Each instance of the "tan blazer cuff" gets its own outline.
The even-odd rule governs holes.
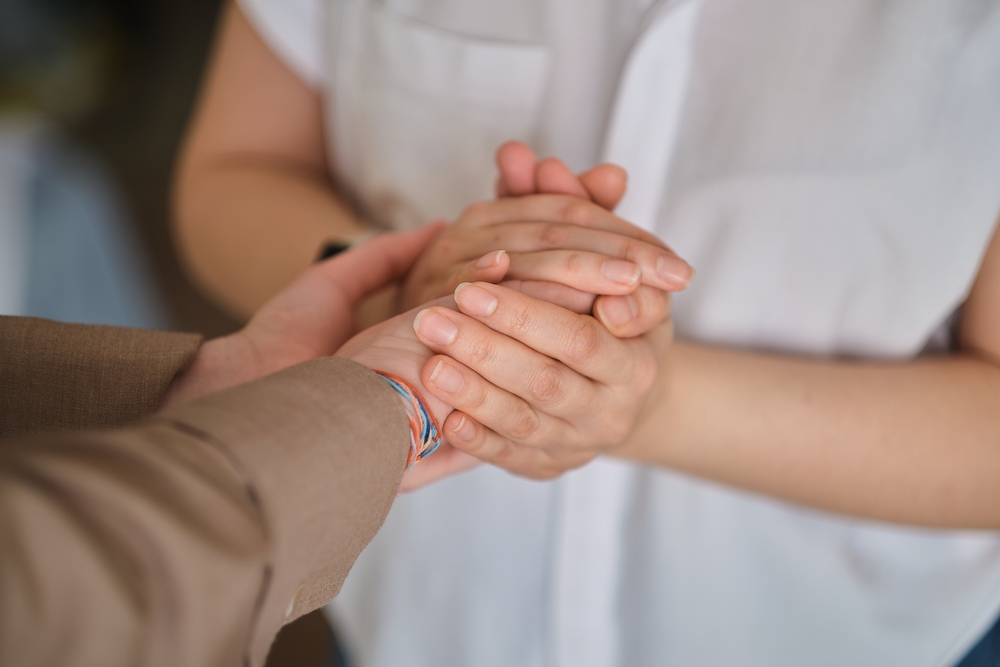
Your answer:
[[[261,664],[275,634],[285,622],[324,604],[338,592],[350,567],[381,525],[391,505],[402,476],[409,447],[409,428],[402,402],[388,384],[366,367],[343,358],[323,358],[301,364],[263,379],[162,412],[157,418],[174,423],[177,427],[200,432],[229,450],[262,502],[270,547],[271,578],[262,594],[249,649],[253,664]]]

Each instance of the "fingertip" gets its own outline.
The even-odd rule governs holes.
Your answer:
[[[637,301],[632,294],[620,296],[608,296],[600,297],[595,301],[594,308],[595,317],[602,323],[609,332],[618,337],[629,337],[629,329],[637,319],[639,315],[639,309]]]
[[[619,166],[611,163],[603,163],[581,174],[579,178],[596,203],[609,210],[614,209],[620,201],[626,192],[628,176],[626,170]]]
[[[661,255],[657,260],[655,267],[656,273],[660,280],[664,282],[671,291],[680,291],[685,289],[693,279],[695,273],[693,267],[681,258],[673,255]]]
[[[564,194],[590,200],[590,194],[581,182],[561,160],[553,157],[548,157],[538,162],[535,168],[535,176],[538,192],[550,194]]]
[[[430,312],[430,308],[424,308],[418,312],[413,321],[412,326],[415,332],[419,334],[420,328],[420,324],[425,315]]]
[[[643,285],[627,297],[619,296],[601,296],[595,301],[593,313],[595,318],[615,337],[622,339],[644,335],[670,318],[671,300],[668,292],[660,289]]]
[[[464,313],[477,317],[487,317],[493,315],[499,305],[499,301],[496,295],[490,290],[485,287],[493,283],[478,282],[474,284],[465,282],[458,285],[454,293],[454,299],[460,310]],[[469,290],[464,296],[460,296],[465,289]]]
[[[497,150],[496,155],[497,166],[502,168],[507,160],[530,160],[533,164],[537,159],[532,149],[522,142],[515,140],[505,141]]]
[[[628,173],[622,166],[612,163],[604,163],[597,166],[606,172],[606,178],[613,184],[617,184],[624,188],[627,186],[628,177]]]
[[[479,269],[489,269],[499,267],[505,260],[509,262],[509,258],[505,250],[497,250],[486,254],[476,261],[474,266]]]
[[[470,417],[458,411],[454,411],[446,420],[445,429],[445,434],[449,441],[454,446],[460,449],[462,445],[467,446],[476,439],[478,432],[478,427],[475,421]]]
[[[516,196],[530,194],[536,191],[535,174],[535,166],[537,159],[532,150],[523,143],[516,141],[508,141],[499,147],[496,154],[496,163],[500,171],[500,182],[497,187],[498,194],[502,191],[505,195]]]

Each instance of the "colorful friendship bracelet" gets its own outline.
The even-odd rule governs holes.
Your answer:
[[[411,449],[405,466],[408,471],[414,464],[432,454],[439,446],[441,442],[441,429],[433,415],[427,408],[424,399],[418,390],[405,380],[392,374],[376,370],[375,372],[388,382],[404,399],[411,432]]]

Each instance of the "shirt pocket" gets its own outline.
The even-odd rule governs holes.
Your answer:
[[[353,54],[346,59],[347,76],[339,76],[340,117],[334,140],[339,175],[353,191],[366,215],[379,223],[397,228],[410,227],[436,217],[455,217],[468,203],[490,197],[496,173],[492,155],[501,142],[514,138],[533,144],[550,67],[550,54],[544,45],[480,38],[447,30],[406,17],[375,1],[359,13],[360,31]]]

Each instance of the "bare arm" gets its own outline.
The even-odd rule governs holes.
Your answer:
[[[883,520],[942,527],[1000,528],[1000,236],[996,234],[963,311],[959,352],[945,357],[920,359],[906,363],[857,363],[806,360],[686,344],[675,345],[657,406],[619,455],[666,466],[739,487],[828,510]]]
[[[193,277],[230,312],[247,317],[314,260],[323,242],[334,239],[348,240],[364,231],[359,220],[336,196],[328,177],[320,97],[284,65],[263,42],[235,4],[225,9],[204,86],[187,136],[176,178],[174,227],[180,251]]]
[[[642,392],[631,396],[646,403],[633,432],[610,446],[608,436],[598,444],[619,456],[680,470],[728,484],[831,511],[890,521],[942,527],[1000,528],[1000,231],[992,241],[963,310],[958,351],[949,356],[896,363],[814,360],[679,343],[657,357],[658,379],[648,397]],[[486,461],[528,476],[550,476],[564,468],[550,466],[552,460],[575,460],[579,447],[562,431],[554,438],[542,428],[546,412],[556,412],[573,426],[572,407],[583,407],[584,416],[600,415],[600,425],[583,429],[589,434],[630,425],[629,410],[617,410],[604,398],[595,403],[588,385],[562,365],[539,380],[539,365],[532,348],[495,353],[508,337],[539,351],[548,344],[547,357],[561,360],[574,350],[588,350],[594,362],[609,354],[585,322],[537,303],[522,302],[511,319],[498,309],[482,315],[464,307],[460,297],[461,312],[493,329],[493,334],[456,319],[457,331],[442,344],[424,340],[436,351],[453,358],[464,382],[435,383],[437,356],[423,369],[426,387],[455,408],[444,428],[456,447]],[[617,367],[639,369],[651,363],[637,356]],[[584,369],[581,376],[595,380],[600,374]]]

